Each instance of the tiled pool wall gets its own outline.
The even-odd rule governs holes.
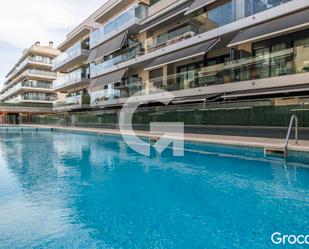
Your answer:
[[[185,151],[188,151],[204,153],[204,152],[218,154],[225,154],[238,156],[242,156],[262,158],[265,157],[264,151],[264,147],[256,147],[237,145],[232,145],[204,142],[185,141],[184,145]],[[97,136],[101,133],[97,131],[87,131],[75,130],[56,128],[44,128],[28,127],[0,126],[0,132],[55,132],[75,134]],[[289,150],[288,153],[287,161],[300,163],[306,165],[307,163],[309,168],[309,152],[305,152],[299,151]],[[117,134],[110,134],[105,132],[104,134],[102,133],[103,136],[116,139],[121,139],[121,135]],[[147,143],[149,138],[144,136],[139,137]],[[170,145],[169,148],[173,148]]]

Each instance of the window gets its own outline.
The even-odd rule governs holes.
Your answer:
[[[236,21],[236,1],[234,0],[226,0],[225,2],[224,0],[222,4],[220,1],[220,6],[216,6],[208,10],[208,17],[209,21],[213,23],[215,26],[219,27],[230,23]]]
[[[149,72],[149,78],[152,83],[153,83],[153,87],[160,88],[162,88],[163,84],[163,68],[158,68],[160,69],[156,69]]]
[[[197,87],[200,85],[200,81],[199,83],[200,78],[198,76],[198,72],[200,71],[204,64],[203,62],[200,62],[196,63],[188,65],[184,65],[177,68],[178,77],[177,78],[177,88],[180,88],[178,89],[169,89],[171,90],[175,90],[192,88]]]
[[[245,3],[245,15],[246,17],[266,10],[291,1],[292,0],[246,0]]]
[[[162,0],[150,0],[150,6],[155,4],[160,1]]]

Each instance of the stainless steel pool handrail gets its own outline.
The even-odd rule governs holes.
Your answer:
[[[288,146],[294,122],[295,120],[295,139],[296,145],[299,145],[299,140],[298,136],[299,132],[299,121],[297,115],[293,115],[291,118],[289,127],[287,135],[285,142],[285,148],[284,146],[285,154],[287,154],[288,150]]]
[[[66,120],[64,119],[60,119],[57,123],[56,125],[59,127],[64,128],[66,127]]]

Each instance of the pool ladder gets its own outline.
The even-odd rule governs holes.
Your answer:
[[[265,155],[270,154],[272,154],[283,155],[286,159],[288,155],[288,147],[291,135],[291,134],[293,127],[294,122],[295,124],[295,141],[296,145],[299,145],[299,136],[298,138],[299,132],[299,121],[297,116],[295,115],[293,115],[290,120],[290,124],[289,125],[287,134],[284,145],[283,149],[277,148],[276,149],[272,148],[265,148]]]
[[[68,125],[66,125],[66,120],[65,119],[61,119],[57,122],[56,126],[59,127],[64,128]]]
[[[284,151],[285,156],[287,156],[288,152],[288,147],[291,134],[291,132],[293,127],[294,121],[295,123],[295,141],[296,145],[299,145],[299,136],[298,138],[299,132],[299,121],[297,115],[293,115],[291,118],[289,127],[287,135],[285,142]]]

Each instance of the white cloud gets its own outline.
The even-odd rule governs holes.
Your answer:
[[[24,49],[30,46],[36,41],[41,41],[42,43],[46,43],[51,40],[58,44],[62,42],[68,32],[80,23],[105,2],[102,0],[18,0],[10,0],[1,2],[0,15],[0,53],[2,56],[2,60],[0,63],[0,80],[3,80],[3,77],[18,58]],[[7,51],[7,47],[1,46],[1,44],[10,44],[12,51]],[[8,52],[11,52],[12,57],[8,56]]]

